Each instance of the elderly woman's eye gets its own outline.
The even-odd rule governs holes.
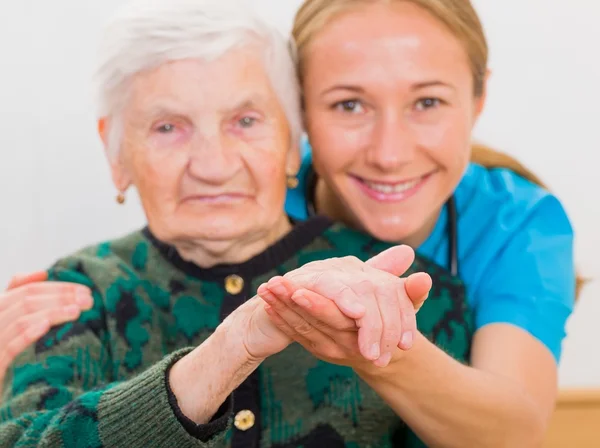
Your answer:
[[[249,128],[253,126],[256,122],[257,121],[256,118],[248,116],[245,116],[238,121],[239,125],[243,128]]]
[[[422,98],[417,101],[415,107],[418,111],[422,111],[430,109],[436,108],[441,104],[441,100],[437,98]]]
[[[357,114],[364,112],[364,108],[362,104],[359,100],[351,99],[353,100],[348,100],[339,102],[334,105],[334,109],[344,112]]]
[[[158,127],[157,128],[156,130],[160,133],[168,134],[174,131],[175,127],[174,125],[167,123],[168,124],[163,124]]]

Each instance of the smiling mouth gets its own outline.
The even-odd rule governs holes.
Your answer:
[[[383,202],[396,202],[405,200],[417,193],[436,172],[435,170],[424,175],[404,181],[392,183],[393,182],[378,182],[351,175],[350,177],[357,183],[361,191],[366,194],[369,198]]]

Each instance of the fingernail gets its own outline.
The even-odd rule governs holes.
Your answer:
[[[310,308],[311,304],[309,300],[307,299],[302,295],[296,295],[292,296],[292,298],[295,303],[304,308]]]
[[[378,359],[380,355],[380,352],[379,343],[374,343],[371,348],[371,355],[372,359]]]
[[[404,333],[401,339],[401,343],[403,347],[407,349],[412,347],[413,343],[413,335],[411,331],[409,331]]]
[[[382,367],[386,367],[389,363],[391,359],[392,356],[390,352],[385,352],[378,360],[378,365]]]
[[[260,292],[259,291],[258,295],[261,299],[267,303],[271,304],[275,302],[276,299],[275,298],[271,291],[267,289],[266,291]]]

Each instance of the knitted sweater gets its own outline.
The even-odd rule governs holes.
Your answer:
[[[396,414],[349,368],[321,362],[296,343],[268,359],[237,388],[208,425],[193,425],[179,410],[166,378],[171,365],[206,339],[226,316],[251,297],[262,282],[318,259],[350,255],[365,260],[389,246],[318,216],[296,226],[289,234],[262,253],[244,263],[203,269],[182,259],[173,248],[157,240],[147,228],[120,239],[89,247],[59,261],[50,271],[51,279],[85,284],[92,289],[95,305],[75,322],[53,328],[44,338],[16,359],[6,377],[0,417],[0,446],[5,447],[245,447],[382,447],[401,446],[411,437]],[[419,328],[460,360],[467,360],[472,323],[463,301],[461,282],[426,260],[417,259],[411,271],[427,271],[434,276],[434,290],[418,316]]]

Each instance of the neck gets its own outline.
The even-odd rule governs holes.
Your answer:
[[[326,184],[320,177],[316,184],[314,202],[316,212],[324,215],[335,221],[339,221],[356,230],[366,231],[350,210],[349,207],[345,206],[339,198]],[[429,236],[434,228],[441,210],[436,210],[423,226],[415,232],[402,238],[402,240],[395,243],[405,244],[415,249],[421,245]]]
[[[239,264],[247,261],[259,254],[263,252],[277,241],[284,237],[292,228],[290,221],[286,215],[283,213],[274,226],[262,232],[257,232],[234,241],[198,242],[194,241],[178,242],[173,243],[180,256],[185,260],[193,263],[202,268],[209,268],[223,264]]]

